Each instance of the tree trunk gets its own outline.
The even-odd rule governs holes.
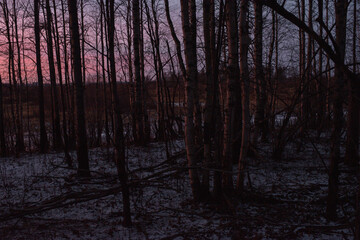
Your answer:
[[[227,0],[225,6],[226,4],[226,23],[227,29],[228,51],[227,83],[227,96],[225,108],[224,139],[224,150],[222,163],[224,172],[223,175],[223,186],[224,190],[228,190],[232,189],[233,185],[232,174],[232,161],[234,152],[233,149],[233,145],[235,138],[234,131],[235,133],[235,126],[236,122],[235,119],[236,113],[237,93],[240,92],[239,85],[240,78],[239,73],[238,43],[237,7],[236,2],[231,0]]]
[[[114,156],[122,189],[123,207],[124,220],[123,222],[124,226],[131,226],[132,222],[131,221],[130,205],[128,179],[125,162],[125,140],[123,134],[123,123],[122,119],[121,114],[120,104],[117,92],[116,73],[115,63],[114,48],[115,19],[114,4],[114,0],[110,0],[108,29],[109,51],[108,53],[110,62],[110,74],[112,86],[113,103],[114,119],[114,149],[115,151]]]
[[[250,120],[249,97],[249,83],[250,85],[248,62],[248,56],[249,46],[251,42],[249,35],[249,28],[247,19],[248,11],[249,0],[242,0],[240,7],[240,29],[239,33],[240,49],[240,64],[241,80],[242,102],[242,137],[240,154],[238,166],[237,184],[236,187],[238,191],[243,192],[244,182],[244,176],[245,158],[247,155],[249,146],[250,138]]]
[[[105,55],[104,32],[104,28],[103,24],[104,20],[104,4],[103,0],[100,0],[100,29],[101,49],[101,62],[102,68],[103,88],[104,108],[105,122],[105,126],[106,142],[108,147],[110,144],[110,132],[109,128],[108,111],[108,104],[107,89],[106,85],[107,85],[106,81],[105,64]]]
[[[196,34],[192,25],[197,23],[190,20],[190,16],[194,16],[194,12],[195,0],[181,0],[181,12],[185,57],[186,65],[185,98],[186,106],[185,129],[185,140],[188,164],[189,170],[190,182],[194,199],[196,201],[200,201],[200,184],[197,167],[199,162],[196,144],[196,133],[194,117],[195,107],[195,98],[197,78],[197,59],[196,38]]]
[[[48,142],[45,124],[44,98],[43,81],[42,71],[41,60],[40,36],[39,10],[39,6],[40,0],[34,0],[34,13],[35,21],[34,30],[35,34],[36,56],[37,75],[38,77],[38,85],[39,107],[39,113],[40,135],[40,152],[43,153],[47,152],[48,146]]]
[[[145,144],[144,127],[144,111],[142,101],[142,91],[140,61],[140,46],[139,48],[140,40],[140,9],[139,0],[132,0],[133,4],[132,8],[133,14],[133,39],[134,55],[135,77],[135,112],[136,130],[136,134],[135,141],[141,145]]]
[[[71,83],[70,85],[69,67],[68,62],[67,39],[66,28],[65,15],[64,0],[61,0],[62,19],[63,27],[63,43],[64,65],[65,84],[66,94],[66,98],[68,113],[68,133],[69,149],[75,149],[76,141],[75,126],[74,128],[75,123],[75,119],[74,114],[75,114],[74,105],[74,100],[73,87]]]
[[[53,139],[53,146],[55,150],[59,150],[62,146],[61,130],[60,123],[60,118],[58,98],[58,94],[57,90],[56,81],[55,66],[53,53],[52,30],[52,14],[51,12],[49,0],[46,0],[47,32],[47,43],[48,57],[50,76],[51,87],[52,91],[52,95],[54,111],[54,120]]]
[[[16,143],[15,150],[18,155],[24,148],[24,142],[21,124],[21,116],[19,104],[20,104],[20,94],[16,78],[15,67],[14,52],[12,42],[13,42],[10,31],[9,12],[7,1],[4,1],[2,6],[3,10],[5,23],[6,27],[6,35],[8,42],[9,64],[9,78],[11,97],[10,96],[11,101],[11,105],[13,106],[13,98],[15,101],[15,112],[12,107],[12,113],[13,119],[15,126],[14,126],[16,138]]]
[[[63,85],[62,70],[61,60],[60,47],[60,42],[58,26],[57,20],[57,16],[56,5],[55,0],[53,0],[54,18],[54,38],[56,57],[58,72],[60,88],[61,99],[62,109],[62,120],[64,144],[64,150],[65,160],[69,167],[72,167],[72,161],[71,157],[69,153],[69,140],[67,132],[67,128],[66,113],[67,112],[65,94]]]
[[[69,18],[70,34],[71,40],[71,44],[72,66],[74,77],[76,93],[76,121],[77,125],[76,132],[77,148],[76,148],[78,164],[78,175],[81,177],[90,177],[89,166],[86,126],[85,114],[83,86],[81,68],[81,62],[80,41],[78,25],[77,0],[68,0]]]
[[[3,84],[2,83],[2,79],[0,75],[0,156],[2,157],[6,157],[7,155],[8,149],[7,151],[5,136],[4,119],[4,115],[3,98],[3,92],[2,88]]]
[[[332,220],[336,219],[337,202],[338,196],[338,184],[339,170],[338,166],[340,161],[340,155],[341,135],[343,124],[343,106],[344,92],[343,94],[344,86],[344,73],[341,64],[344,65],[346,38],[346,30],[347,2],[339,0],[335,2],[336,24],[336,38],[337,52],[340,64],[335,63],[335,84],[334,88],[335,90],[333,94],[334,97],[333,110],[334,108],[333,125],[331,140],[331,150],[329,174],[329,185],[327,203],[326,214],[328,219]]]
[[[17,14],[17,9],[16,2],[17,1],[13,0],[13,9],[14,13],[13,17],[14,21],[15,37],[16,46],[17,50],[18,60],[17,65],[18,63],[18,76],[17,76],[19,81],[18,96],[17,106],[19,114],[19,120],[17,123],[19,141],[17,145],[17,152],[21,152],[25,150],[24,136],[23,123],[23,105],[22,101],[23,90],[23,86],[21,62],[21,52],[18,33]]]
[[[209,168],[212,161],[211,153],[212,147],[212,140],[215,135],[213,130],[215,129],[214,119],[215,113],[214,103],[215,97],[214,85],[216,81],[217,77],[215,74],[215,70],[216,66],[214,64],[216,56],[215,41],[215,5],[214,0],[203,0],[203,27],[204,35],[205,53],[206,75],[206,97],[204,117],[204,135],[203,133],[204,141],[204,167]],[[210,174],[208,170],[204,170],[203,173],[202,183],[202,187],[205,192],[209,192],[210,180]]]
[[[347,125],[347,133],[346,146],[345,163],[349,165],[357,166],[359,162],[359,141],[360,121],[359,117],[360,111],[360,75],[358,75],[357,78],[352,78],[348,80],[349,102],[348,108]],[[353,72],[356,73],[356,46],[357,14],[357,1],[355,0],[353,3],[354,10],[353,36]]]
[[[255,24],[254,37],[255,41],[254,46],[255,58],[254,63],[255,61],[255,66],[256,92],[257,92],[256,97],[255,125],[255,129],[253,142],[256,144],[259,131],[263,140],[267,137],[268,125],[267,120],[265,116],[265,112],[267,101],[266,85],[267,85],[264,77],[263,66],[263,61],[262,57],[263,53],[263,19],[262,14],[263,10],[263,5],[260,1],[254,0],[255,20]]]

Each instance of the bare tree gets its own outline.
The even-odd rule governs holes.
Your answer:
[[[141,70],[140,67],[140,13],[140,9],[139,0],[133,0],[132,10],[133,24],[133,41],[134,55],[135,77],[135,106],[136,136],[134,136],[136,142],[140,144],[144,144],[145,139],[144,132],[144,112],[142,98]]]
[[[355,78],[351,78],[348,83],[349,93],[349,100],[347,122],[347,132],[346,149],[345,162],[349,165],[357,166],[359,159],[359,142],[360,120],[360,85],[359,80]],[[353,37],[353,48],[352,50],[353,54],[352,58],[353,64],[353,72],[356,73],[356,58],[356,51],[357,42],[356,44],[357,33],[357,1],[353,1]]]
[[[22,77],[21,56],[21,52],[18,32],[17,11],[16,1],[14,0],[13,1],[13,20],[15,32],[15,40],[17,52],[17,77],[19,82],[17,94],[17,105],[18,119],[17,126],[19,141],[17,144],[17,152],[21,152],[25,150],[24,136],[23,123],[23,102],[22,98],[23,92],[23,81]]]
[[[259,132],[261,133],[262,139],[266,139],[268,128],[267,118],[266,120],[265,112],[267,101],[267,86],[266,81],[264,76],[263,65],[263,15],[263,5],[261,1],[254,0],[254,4],[255,18],[254,41],[254,53],[255,57],[254,61],[255,69],[256,93],[256,99],[255,124],[256,128],[255,129],[253,142],[256,144]]]
[[[248,56],[249,46],[251,41],[249,35],[249,27],[247,19],[248,11],[249,0],[242,0],[240,4],[240,29],[239,33],[240,51],[240,70],[241,74],[240,77],[241,81],[242,101],[242,136],[241,147],[238,166],[237,184],[236,187],[240,192],[243,190],[244,178],[244,172],[245,158],[247,155],[249,146],[250,138],[250,120],[249,97],[249,86],[250,82],[249,77]]]
[[[67,109],[66,105],[65,92],[63,84],[63,78],[61,61],[60,44],[59,30],[58,26],[57,13],[55,0],[53,0],[54,18],[54,33],[53,31],[55,47],[56,59],[58,71],[58,76],[60,87],[60,91],[62,110],[62,125],[63,129],[64,149],[65,160],[69,167],[73,166],[72,165],[72,161],[71,157],[69,153],[69,140],[67,130],[67,126],[66,115]]]
[[[23,136],[20,109],[20,94],[18,84],[16,78],[15,65],[14,54],[13,43],[12,45],[13,40],[11,36],[10,27],[9,11],[7,1],[3,1],[2,6],[6,29],[6,35],[8,42],[9,65],[8,66],[9,73],[10,95],[11,106],[12,115],[15,125],[16,144],[15,149],[17,154],[24,150],[24,140]],[[15,100],[15,112],[13,106],[13,100]]]
[[[89,166],[87,139],[86,127],[85,114],[84,99],[81,68],[81,64],[80,41],[78,23],[77,0],[68,0],[69,21],[71,41],[71,53],[73,61],[72,62],[72,68],[74,76],[76,93],[76,124],[77,122],[76,131],[77,148],[78,172],[79,177],[90,177]]]
[[[196,5],[195,0],[181,0],[181,14],[183,34],[184,48],[186,64],[186,77],[185,86],[186,90],[185,95],[186,101],[185,132],[185,139],[190,180],[193,196],[196,202],[200,199],[200,184],[197,166],[199,162],[196,143],[196,133],[194,117],[195,107],[195,99],[197,79],[197,60],[196,37],[196,33],[194,29],[196,30]]]
[[[344,92],[343,94],[344,86],[344,72],[342,66],[344,63],[345,56],[346,36],[347,3],[344,1],[336,1],[335,5],[336,21],[336,43],[338,59],[339,63],[335,62],[335,92],[333,93],[334,99],[333,110],[334,112],[331,145],[331,150],[329,174],[329,185],[326,212],[328,219],[335,219],[337,215],[336,212],[337,207],[339,167],[340,157],[341,134],[343,125],[343,106]]]
[[[224,171],[223,178],[223,186],[224,190],[232,189],[233,185],[232,174],[232,161],[234,152],[233,149],[233,144],[236,136],[234,136],[235,131],[235,126],[236,122],[234,120],[236,113],[237,92],[240,92],[239,85],[240,78],[239,73],[238,41],[237,7],[236,1],[232,1],[228,0],[230,1],[226,1],[226,23],[227,27],[228,53],[227,82],[227,95],[225,107],[224,140],[224,149],[223,158],[222,162]]]
[[[38,85],[39,107],[39,113],[40,135],[40,151],[41,153],[45,153],[47,151],[48,147],[48,142],[45,124],[44,98],[43,81],[42,69],[41,60],[40,36],[40,31],[39,12],[39,8],[40,0],[34,0],[34,16],[35,20],[34,27],[35,36],[36,54],[36,63],[37,69]]]
[[[8,150],[7,149],[5,137],[4,119],[4,115],[3,98],[3,85],[1,75],[0,78],[0,156],[2,157],[6,157],[7,155]]]
[[[46,24],[47,34],[47,40],[48,60],[49,64],[50,78],[52,92],[52,99],[54,112],[53,135],[53,146],[55,150],[59,150],[62,146],[61,130],[60,123],[60,118],[58,98],[58,93],[56,83],[56,78],[54,58],[53,52],[52,31],[52,14],[50,6],[49,0],[46,0],[46,14],[47,20]]]
[[[123,123],[122,119],[119,99],[117,91],[116,72],[114,50],[114,41],[115,23],[115,19],[114,0],[109,0],[109,7],[108,32],[109,48],[110,72],[111,81],[112,85],[114,126],[114,156],[119,178],[122,188],[123,209],[124,219],[123,224],[126,226],[131,226],[132,222],[131,220],[129,190],[128,181],[128,177],[126,169],[125,154],[125,143],[123,133]]]

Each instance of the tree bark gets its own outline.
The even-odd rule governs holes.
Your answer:
[[[349,79],[348,82],[349,100],[347,120],[347,133],[346,146],[345,163],[349,165],[356,166],[359,164],[359,141],[360,121],[359,117],[360,111],[360,74],[358,77]],[[353,72],[356,73],[356,41],[357,19],[357,2],[356,0],[352,2],[354,7],[353,12],[354,18],[353,27]]]
[[[235,138],[234,134],[235,130],[235,121],[237,97],[237,92],[241,91],[239,90],[239,84],[240,79],[239,74],[238,41],[237,9],[236,2],[237,1],[227,0],[225,6],[226,4],[226,23],[227,29],[228,51],[227,83],[227,97],[225,107],[224,140],[224,149],[222,163],[224,172],[223,175],[223,189],[228,190],[232,189],[233,185],[232,174],[232,161],[234,152],[233,149],[233,145]]]
[[[44,98],[43,81],[42,68],[41,63],[41,59],[40,36],[40,31],[39,12],[39,8],[40,0],[34,0],[34,13],[35,23],[34,24],[36,55],[36,64],[37,68],[38,84],[39,109],[39,113],[40,135],[40,152],[43,153],[47,152],[48,148],[48,142],[45,124]]]
[[[71,43],[72,66],[74,77],[76,93],[76,132],[77,148],[76,148],[78,164],[78,175],[81,177],[90,177],[89,166],[87,139],[86,127],[85,114],[83,86],[81,68],[81,62],[80,41],[78,23],[77,0],[68,0],[69,20]]]
[[[112,86],[113,103],[114,129],[114,156],[119,178],[122,188],[123,210],[124,221],[123,222],[124,226],[131,226],[132,222],[131,220],[129,190],[128,182],[128,178],[125,163],[125,140],[123,134],[123,123],[121,113],[120,104],[117,91],[116,72],[115,64],[114,47],[115,20],[114,4],[114,0],[110,0],[109,9],[108,29],[109,51],[108,53],[110,62],[110,74]]]
[[[14,51],[12,43],[13,42],[10,31],[10,26],[9,11],[7,1],[4,1],[2,6],[3,10],[6,29],[6,35],[8,42],[9,63],[8,68],[9,66],[9,74],[10,92],[11,94],[10,99],[12,107],[12,115],[15,126],[14,125],[16,139],[15,148],[16,154],[19,154],[24,148],[23,134],[21,131],[22,127],[20,127],[21,123],[21,117],[19,105],[20,100],[19,96],[20,94],[16,77],[15,68]],[[13,106],[13,100],[15,100],[15,112]]]
[[[260,133],[263,140],[267,137],[268,125],[267,120],[265,115],[265,111],[267,102],[267,96],[266,89],[267,85],[264,77],[263,64],[263,42],[262,44],[263,38],[263,15],[262,17],[263,9],[263,5],[260,1],[254,0],[255,19],[255,23],[254,38],[255,39],[254,46],[255,57],[254,62],[255,62],[256,96],[256,100],[255,123],[255,129],[253,142],[256,144],[258,136],[258,133]]]
[[[133,0],[132,10],[133,14],[133,39],[134,55],[135,77],[135,110],[136,132],[135,141],[141,145],[145,144],[144,127],[144,112],[142,101],[142,87],[140,63],[140,46],[139,48],[140,40],[140,9],[139,0]]]
[[[241,147],[238,166],[237,184],[236,187],[239,192],[243,192],[244,179],[244,175],[245,159],[247,155],[249,146],[250,138],[250,120],[249,97],[249,83],[250,85],[248,62],[248,56],[249,46],[251,42],[249,35],[249,28],[247,19],[248,11],[249,0],[242,0],[240,7],[240,29],[239,33],[240,49],[240,64],[241,80],[242,102],[242,136]]]
[[[215,39],[215,5],[214,0],[203,0],[203,25],[204,37],[205,53],[206,75],[206,98],[204,116],[204,135],[203,133],[204,141],[204,167],[209,168],[212,161],[211,151],[212,149],[212,140],[215,135],[213,130],[215,126],[214,122],[215,110],[214,106],[216,97],[215,88],[215,83],[217,78],[216,74],[215,65],[216,58]],[[203,190],[207,192],[209,191],[210,181],[210,174],[208,170],[203,170],[202,186]]]
[[[186,106],[185,129],[185,140],[190,180],[193,196],[195,201],[200,201],[200,183],[198,173],[198,164],[199,162],[196,144],[196,132],[194,119],[195,105],[195,97],[197,78],[197,59],[196,38],[196,34],[193,30],[192,24],[197,24],[190,20],[190,15],[194,15],[195,0],[181,0],[181,12],[185,57],[186,65],[185,98]]]
[[[331,150],[329,174],[329,187],[328,192],[326,214],[328,219],[332,220],[336,219],[337,215],[336,210],[337,210],[338,190],[339,164],[340,160],[340,156],[341,134],[344,121],[343,120],[344,79],[344,73],[341,64],[335,63],[335,84],[334,88],[335,90],[333,94],[334,97],[333,110],[334,108],[333,125],[331,140]],[[345,1],[337,0],[335,4],[336,22],[336,47],[340,63],[343,65],[345,56],[346,34],[347,4]]]
[[[66,113],[67,112],[65,94],[63,83],[61,59],[60,48],[60,40],[58,26],[57,16],[56,5],[55,0],[53,0],[54,18],[54,37],[55,49],[59,80],[60,88],[60,92],[62,108],[62,122],[63,130],[64,146],[64,150],[65,160],[69,167],[72,167],[72,161],[71,157],[69,153],[69,140],[67,132],[67,128]]]
[[[15,40],[17,51],[18,62],[17,60],[18,67],[18,72],[17,76],[19,81],[18,90],[18,96],[17,105],[19,117],[18,116],[19,120],[17,123],[18,135],[19,140],[17,144],[17,152],[21,152],[25,150],[24,136],[23,123],[23,102],[22,98],[23,92],[23,85],[21,62],[21,51],[20,47],[18,31],[17,14],[17,9],[16,2],[17,1],[13,0],[13,15],[15,34]]]
[[[53,106],[54,110],[53,137],[53,147],[55,150],[59,150],[62,146],[61,130],[60,123],[60,118],[58,98],[58,94],[57,90],[56,81],[55,66],[53,53],[52,30],[52,14],[50,6],[49,0],[46,0],[47,32],[47,42],[48,58],[50,75],[50,79],[52,92]]]
[[[5,136],[4,119],[4,115],[3,98],[3,92],[2,85],[3,87],[1,75],[0,77],[0,156],[2,157],[6,157],[8,152],[6,144]]]

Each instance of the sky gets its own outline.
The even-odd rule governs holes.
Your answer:
[[[18,16],[18,28],[21,42],[24,42],[21,50],[24,55],[21,59],[23,71],[22,74],[24,79],[25,74],[29,83],[37,81],[36,67],[35,62],[33,20],[33,1],[27,0],[16,0],[16,9]],[[96,50],[94,52],[96,31],[96,22],[99,21],[99,8],[96,0],[84,0],[85,37],[86,43],[85,47],[87,75],[87,81],[94,81],[96,73]],[[288,68],[292,71],[296,71],[298,64],[298,29],[291,25],[285,20],[280,18],[279,28],[280,27],[279,41],[281,54],[280,59],[280,65]],[[118,42],[116,48],[118,79],[123,80],[128,79],[127,67],[127,36],[124,18],[126,17],[126,6],[123,4],[117,8],[116,17],[116,26]],[[8,76],[8,53],[7,40],[5,37],[5,27],[2,11],[0,14],[0,44],[0,73],[4,82],[7,82]],[[163,54],[163,62],[167,62],[169,55],[167,52],[165,41],[168,40],[174,50],[173,42],[168,28],[163,7],[163,1],[159,0],[157,6],[160,18],[161,49]],[[269,9],[264,8],[264,64],[266,64],[271,34],[270,36],[271,15]],[[170,0],[170,6],[171,14],[179,39],[182,40],[181,20],[180,15],[181,14],[179,0]],[[202,14],[201,5],[202,1],[198,1],[198,38],[199,72],[203,69],[204,65],[202,61],[203,57],[202,26]],[[151,47],[146,28],[144,31],[145,37],[146,73],[150,78],[154,76],[153,66],[151,56]],[[45,30],[42,30],[42,66],[45,83],[49,82],[46,44],[44,40]],[[63,36],[61,9],[60,1],[55,1],[57,5],[57,10],[59,30],[60,35]],[[289,0],[286,7],[296,14],[296,1]],[[349,44],[351,42],[350,35],[351,37],[352,28],[349,23],[348,37]],[[352,10],[350,5],[348,21],[352,21]],[[9,0],[9,10],[13,14],[13,7]],[[316,7],[314,10],[314,18],[318,17]],[[41,12],[40,21],[44,23],[43,13]],[[64,61],[63,49],[61,49],[62,53],[62,61]],[[17,67],[17,55],[15,55],[16,63]],[[68,44],[68,52],[71,48]],[[351,53],[347,56],[351,59]],[[169,70],[168,65],[164,69]],[[333,16],[332,10],[329,15]],[[24,61],[26,67],[24,72]],[[68,25],[65,30],[68,32]],[[66,22],[68,17],[66,12]]]

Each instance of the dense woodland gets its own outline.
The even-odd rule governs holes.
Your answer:
[[[107,152],[106,159],[116,171],[112,188],[92,194],[83,195],[81,202],[119,193],[121,225],[130,228],[138,222],[132,198],[138,190],[139,185],[151,182],[152,176],[143,179],[134,173],[147,169],[130,170],[129,165],[133,160],[128,153],[131,149],[146,149],[151,153],[154,144],[161,144],[166,165],[175,167],[177,159],[184,159],[186,164],[181,167],[183,184],[187,184],[192,195],[186,206],[200,206],[222,214],[235,211],[237,204],[256,201],[265,206],[278,200],[264,195],[252,182],[254,163],[259,168],[265,163],[275,167],[295,160],[307,164],[304,156],[310,152],[325,177],[326,194],[320,198],[319,211],[328,224],[341,222],[350,233],[341,237],[360,239],[360,177],[359,173],[360,77],[359,67],[360,45],[360,2],[356,0],[286,0],[282,1],[272,0],[131,0],[1,0],[0,5],[0,159],[5,163],[30,156],[41,157],[53,154],[60,156],[63,168],[76,171],[71,174],[80,185],[97,178],[98,174],[91,166],[94,149]],[[11,220],[63,207],[62,203],[72,198],[63,194],[64,201],[47,202],[41,201],[31,207],[1,205],[0,224],[5,224]],[[234,239],[260,239],[266,235],[248,235],[233,226],[226,234]],[[343,195],[342,174],[351,179],[349,195]],[[289,239],[300,237],[295,229],[292,235],[273,235],[268,237]],[[199,238],[180,234],[169,237]],[[174,142],[185,141],[183,147],[176,147]],[[3,184],[7,180],[2,173]]]

